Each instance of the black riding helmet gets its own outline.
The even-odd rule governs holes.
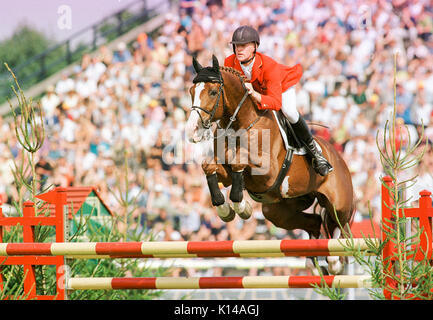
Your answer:
[[[235,45],[238,44],[244,44],[252,42],[256,43],[256,48],[258,47],[260,43],[260,39],[259,34],[253,27],[244,25],[237,28],[234,32],[232,36],[232,41],[230,42],[233,46],[233,52],[235,52]]]

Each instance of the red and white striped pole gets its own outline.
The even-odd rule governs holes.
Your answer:
[[[68,289],[73,290],[93,290],[100,289],[105,290],[128,289],[219,289],[223,288],[227,289],[256,288],[311,288],[315,285],[322,286],[324,280],[329,287],[350,288],[371,288],[371,280],[370,276],[343,276],[324,276],[323,279],[319,276],[255,276],[233,277],[193,277],[189,278],[175,277],[124,278],[72,278],[68,280]]]
[[[365,239],[353,239],[353,242],[345,239],[318,239],[314,240],[271,240],[219,241],[182,241],[138,242],[76,243],[0,243],[0,256],[27,255],[60,255],[74,257],[83,257],[87,256],[104,258],[127,257],[156,258],[181,257],[270,257],[293,256],[343,256],[352,255],[355,250],[367,251],[368,247]],[[345,250],[350,244],[354,250]]]

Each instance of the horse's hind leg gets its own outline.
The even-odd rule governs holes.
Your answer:
[[[306,231],[311,239],[319,239],[322,222],[322,217],[318,214],[302,212],[308,208],[313,204],[315,197],[308,195],[303,197],[294,199],[284,199],[282,202],[274,204],[263,204],[262,209],[264,216],[276,226],[287,230],[300,229]],[[313,260],[316,257],[307,257],[306,262],[306,268],[311,271],[315,275],[319,275]]]
[[[308,195],[303,197],[290,199],[284,199],[278,203],[268,204],[262,203],[262,209],[264,216],[276,226],[288,230],[300,229],[306,231],[309,235],[317,238],[320,236],[320,232],[322,221],[320,215],[302,212],[306,209],[309,208],[314,201],[314,197]]]
[[[322,274],[325,275],[329,275],[328,271],[325,267],[321,266],[317,267],[315,261],[318,258],[315,256],[307,256],[305,265],[307,270],[309,270],[312,274],[316,276],[320,276],[318,269],[320,269]],[[321,217],[323,217],[326,210],[318,205],[318,201],[316,200],[315,199],[313,212]],[[309,236],[310,239],[318,239],[320,236],[310,233]],[[319,212],[315,212],[317,207],[319,207]],[[322,223],[323,225],[323,220]]]
[[[354,210],[354,198],[350,172],[347,167],[344,161],[335,149],[330,147],[329,143],[321,140],[321,145],[334,167],[334,171],[328,175],[324,183],[321,184],[317,190],[317,198],[321,207],[325,208],[324,224],[323,225],[328,238],[332,238],[336,239],[345,237],[341,228],[348,229],[351,222]],[[345,260],[345,257],[327,257],[328,269],[333,274],[338,274],[342,272]]]
[[[321,197],[319,196],[321,204],[325,209],[324,222],[324,228],[326,233],[329,238],[335,239],[339,239],[344,237],[343,233],[341,229],[342,227],[347,233],[351,220],[353,209],[351,203],[341,206],[336,206],[332,205],[330,201],[325,197]],[[343,271],[346,258],[342,256],[328,256],[327,259],[329,272],[332,274],[341,274]],[[340,201],[335,201],[336,205],[338,205]]]
[[[333,211],[330,213],[327,209],[326,211],[324,224],[326,230],[329,234],[332,239],[338,239],[342,238],[342,232],[339,224],[331,217],[335,217],[335,212]],[[329,272],[332,274],[340,274],[343,272],[345,260],[346,258],[342,256],[328,256],[327,259]],[[343,222],[339,222],[344,228],[348,226]],[[342,215],[337,212],[337,217]]]

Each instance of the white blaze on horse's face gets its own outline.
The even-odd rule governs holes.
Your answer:
[[[187,121],[186,128],[186,133],[188,138],[190,142],[195,143],[200,142],[203,138],[203,132],[202,123],[200,117],[199,110],[195,109],[190,112],[190,115]],[[203,90],[204,90],[205,84],[204,82],[199,82],[201,83],[196,84],[194,88],[193,102],[193,106],[197,107],[201,107],[201,99],[200,97]]]

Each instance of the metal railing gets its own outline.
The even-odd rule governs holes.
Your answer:
[[[83,54],[93,52],[100,46],[120,36],[133,28],[142,24],[154,17],[169,10],[172,6],[172,0],[166,0],[152,1],[152,6],[150,6],[148,0],[138,0],[129,4],[120,10],[90,26],[83,29],[77,32],[67,39],[41,53],[34,56],[25,62],[17,66],[9,65],[18,79],[20,86],[24,89],[28,88],[36,84],[69,65],[80,60]],[[0,71],[0,104],[6,101],[7,97],[11,97],[13,93],[9,87],[13,84],[13,80],[10,74],[2,64]]]

